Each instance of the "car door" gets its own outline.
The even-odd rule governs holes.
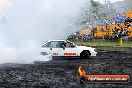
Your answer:
[[[50,54],[51,52],[52,56],[63,56],[63,48],[61,48],[60,41],[51,41]]]
[[[65,57],[66,56],[80,56],[80,51],[75,45],[70,42],[66,42],[65,45],[65,50],[63,52]]]

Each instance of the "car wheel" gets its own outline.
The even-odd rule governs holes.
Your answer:
[[[84,51],[80,54],[80,58],[85,59],[90,59],[90,55],[88,51]]]

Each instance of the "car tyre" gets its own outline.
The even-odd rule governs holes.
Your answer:
[[[90,59],[90,53],[88,51],[84,51],[80,54],[80,58],[83,59]]]

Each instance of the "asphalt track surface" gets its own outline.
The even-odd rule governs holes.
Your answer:
[[[72,59],[68,58],[68,60],[53,60],[46,62],[37,63],[31,64],[4,64],[0,65],[0,88],[43,88],[132,88],[132,84],[131,80],[128,84],[98,84],[91,84],[87,83],[82,85],[82,84],[79,83],[76,76],[76,72],[79,66],[82,65],[83,65],[88,75],[89,74],[130,74],[128,75],[132,76],[132,53],[116,52],[106,52],[102,51],[98,53],[97,57],[91,58],[93,59]]]

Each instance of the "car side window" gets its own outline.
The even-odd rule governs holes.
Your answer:
[[[42,47],[47,48],[51,47],[51,42],[47,42],[47,43],[42,46]]]
[[[51,47],[54,48],[61,48],[60,43],[57,41],[51,41]]]
[[[72,43],[68,42],[66,42],[66,48],[74,48],[75,47]]]
[[[61,48],[62,48],[66,47],[66,43],[64,41],[60,41],[59,43]]]

